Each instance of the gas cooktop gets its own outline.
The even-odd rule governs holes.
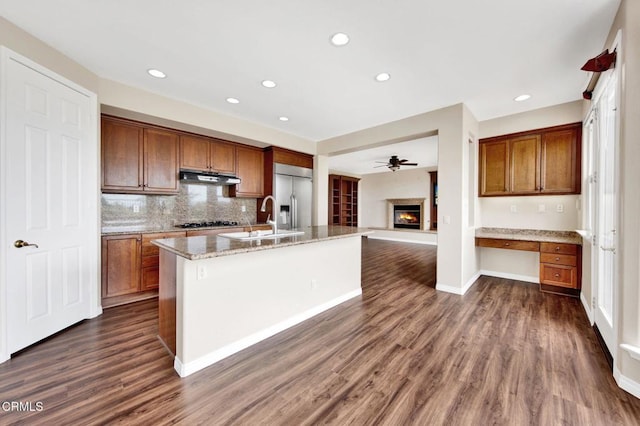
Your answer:
[[[174,226],[181,228],[197,228],[208,227],[231,226],[238,226],[238,222],[234,221],[207,221],[203,222],[190,222],[182,224],[176,225]]]

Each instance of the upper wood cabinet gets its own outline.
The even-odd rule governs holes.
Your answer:
[[[178,149],[178,144],[179,140],[178,135],[172,132],[156,129],[150,129],[148,128],[144,130],[144,177],[143,187],[144,191],[159,193],[175,193],[179,191],[178,171],[179,160]]]
[[[144,126],[138,123],[111,117],[103,116],[101,124],[102,130],[101,144],[102,162],[102,192],[131,193],[144,192],[156,194],[169,194],[178,192],[178,135],[170,131]]]
[[[135,124],[103,117],[101,124],[101,145],[102,187],[103,191],[141,191],[143,182],[143,127]]]
[[[236,170],[236,147],[234,144],[225,142],[210,138],[187,135],[180,135],[180,168],[197,171],[226,173],[231,174],[235,174]]]
[[[264,196],[264,182],[263,178],[264,164],[264,155],[261,149],[245,146],[237,146],[236,151],[236,174],[241,179],[241,183],[230,187],[229,196],[256,198]]]
[[[581,123],[565,125],[490,138],[480,140],[479,195],[484,196],[562,194],[580,194],[580,165]]]

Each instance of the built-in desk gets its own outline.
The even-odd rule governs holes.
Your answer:
[[[476,232],[476,246],[482,247],[539,252],[540,256],[539,270],[540,288],[543,291],[558,293],[579,297],[581,285],[582,253],[581,246],[582,238],[574,231],[557,231],[499,228],[478,228]]]

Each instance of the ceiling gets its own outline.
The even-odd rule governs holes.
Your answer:
[[[589,76],[579,69],[587,59],[600,53],[620,0],[451,0],[324,0],[320,1],[278,0],[213,1],[131,0],[1,0],[0,15],[67,55],[99,76],[281,130],[314,141],[319,141],[464,101],[479,121],[579,99]],[[345,47],[334,47],[328,40],[335,32],[346,32],[351,40]],[[152,67],[167,73],[166,79],[154,79],[146,73]],[[382,84],[374,80],[375,74],[388,71],[392,78]],[[532,96],[529,101],[516,103],[513,98],[526,92]],[[260,85],[265,78],[278,83],[270,90]],[[226,98],[237,98],[241,103],[229,104]],[[285,122],[279,120],[280,115],[290,118]]]
[[[419,166],[401,166],[400,171],[421,168],[436,168],[438,164],[438,136],[427,137],[403,142],[390,144],[355,152],[347,153],[329,157],[329,169],[333,172],[339,172],[360,175],[375,173],[393,172],[384,165],[386,164],[378,162],[387,162],[392,155],[396,155],[401,159],[406,159],[410,162],[416,162]]]

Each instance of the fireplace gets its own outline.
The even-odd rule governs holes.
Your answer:
[[[421,229],[421,205],[418,204],[414,205],[393,205],[394,212],[393,223],[393,227],[397,229]]]

